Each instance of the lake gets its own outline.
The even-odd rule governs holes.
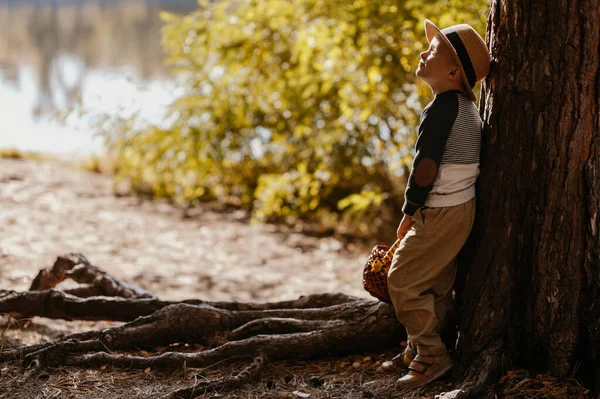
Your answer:
[[[162,10],[182,14],[193,10],[198,6],[195,0],[162,1],[158,0],[70,0],[0,0],[0,148],[11,148],[60,154],[102,152],[102,140],[94,135],[94,130],[90,126],[95,116],[107,112],[127,112],[138,111],[149,119],[158,117],[173,97],[175,86],[165,62],[160,43],[160,30],[162,23],[159,15]],[[63,117],[76,106],[83,106],[85,117]]]

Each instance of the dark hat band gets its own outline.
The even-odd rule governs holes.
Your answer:
[[[458,56],[464,70],[471,89],[475,86],[476,81],[476,77],[474,69],[471,60],[465,47],[459,35],[455,32],[444,33],[454,48]]]

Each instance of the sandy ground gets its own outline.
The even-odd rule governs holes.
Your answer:
[[[292,299],[304,294],[338,292],[368,297],[361,287],[361,273],[366,253],[352,253],[334,238],[314,238],[291,232],[283,233],[276,227],[251,223],[241,211],[227,213],[198,209],[186,213],[164,202],[143,201],[136,198],[113,196],[111,178],[77,170],[57,163],[0,159],[0,289],[26,290],[39,269],[52,265],[57,256],[72,252],[83,253],[91,263],[119,277],[151,291],[164,299],[202,298],[207,300],[264,301]]]

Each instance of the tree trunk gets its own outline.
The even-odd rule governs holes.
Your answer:
[[[600,354],[600,155],[599,81],[600,6],[597,0],[554,0],[543,2],[493,0],[488,18],[487,39],[493,58],[491,71],[483,85],[480,107],[483,111],[484,126],[481,176],[478,185],[478,207],[475,228],[463,253],[468,272],[461,297],[463,313],[459,344],[462,375],[475,365],[487,364],[486,371],[478,376],[481,382],[500,369],[502,356],[518,365],[537,370],[548,371],[557,376],[570,376],[579,368],[582,376],[590,379]]]

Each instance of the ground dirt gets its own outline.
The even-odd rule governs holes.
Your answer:
[[[51,266],[58,256],[73,252],[83,253],[90,262],[117,277],[153,292],[162,299],[173,300],[196,298],[212,301],[273,301],[293,299],[311,293],[338,292],[368,298],[368,294],[362,289],[361,274],[367,252],[364,246],[358,247],[331,237],[311,237],[290,229],[252,223],[244,212],[216,210],[206,205],[185,211],[168,203],[114,195],[110,177],[84,172],[60,163],[0,158],[0,289],[27,290],[39,269]],[[386,353],[366,353],[314,361],[283,361],[267,364],[260,380],[233,391],[204,393],[206,398],[433,398],[435,393],[452,389],[452,383],[446,379],[425,390],[407,393],[400,392],[394,387],[397,376],[384,373],[378,368],[382,361],[393,356],[398,347]],[[193,384],[196,380],[229,375],[244,368],[252,359],[229,359],[204,369],[189,369],[168,371],[140,370],[58,368],[47,369],[33,378],[22,381],[23,374],[17,358],[14,363],[0,364],[0,398],[156,398],[175,389]],[[510,371],[503,379],[503,383],[492,387],[486,397],[553,398],[587,398],[585,390],[572,380],[557,380],[523,371]],[[15,320],[0,316],[0,324],[6,345],[27,344],[51,341],[70,333],[103,328],[119,323],[51,320],[36,317],[29,320]],[[155,348],[152,352],[139,350],[144,354],[164,352],[170,348]]]

